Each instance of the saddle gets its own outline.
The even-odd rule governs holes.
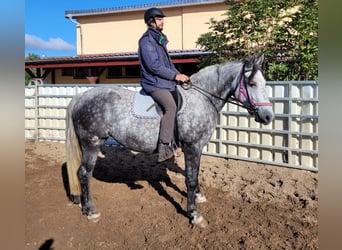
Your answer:
[[[132,112],[134,116],[141,118],[159,119],[163,114],[162,110],[158,103],[155,102],[151,96],[147,94],[144,90],[137,91],[134,95],[132,106]],[[177,87],[176,90],[173,94],[173,96],[177,106],[177,114],[181,110],[183,103],[183,99],[182,95],[178,89]]]
[[[139,118],[152,119],[160,119],[163,115],[162,109],[159,104],[155,102],[151,96],[147,94],[144,90],[140,90],[134,94],[132,106],[132,111],[133,115]],[[177,86],[176,86],[176,91],[172,93],[177,106],[177,110],[174,131],[173,148],[175,149],[179,146],[178,133],[178,129],[176,120],[179,113],[180,113],[183,106],[183,97]]]
[[[162,115],[163,114],[161,108],[155,102],[152,97],[148,95],[142,90],[137,92],[134,95],[132,106],[132,112],[133,116],[140,118],[153,119],[159,119]]]

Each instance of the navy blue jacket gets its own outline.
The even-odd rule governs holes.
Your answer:
[[[139,48],[138,52],[141,72],[141,83],[142,87],[147,93],[152,92],[157,89],[166,89],[171,91],[175,90],[176,83],[175,78],[179,71],[175,67],[171,60],[166,47],[168,41],[165,35],[158,31],[152,28],[148,28],[146,32],[142,36],[139,41]]]

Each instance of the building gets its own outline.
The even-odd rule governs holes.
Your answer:
[[[137,51],[138,47],[138,40],[146,29],[143,17],[145,10],[151,7],[157,7],[162,9],[166,16],[164,30],[169,40],[168,48],[172,61],[181,72],[190,75],[198,70],[198,58],[205,53],[196,46],[196,40],[202,34],[208,31],[210,19],[221,20],[228,9],[223,0],[180,0],[152,5],[148,4],[123,7],[83,10],[65,10],[65,18],[68,18],[75,27],[77,40],[77,56],[59,57],[49,57],[33,60],[25,60],[25,71],[33,78],[40,78],[43,82],[56,84],[61,83],[138,83],[140,79],[140,71]]]

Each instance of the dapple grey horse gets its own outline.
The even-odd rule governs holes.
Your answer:
[[[206,201],[205,196],[201,193],[198,181],[201,154],[204,146],[208,143],[215,129],[219,113],[227,101],[233,100],[247,109],[251,116],[255,116],[255,120],[263,124],[269,124],[274,118],[272,107],[266,92],[266,82],[261,71],[261,66],[265,57],[261,56],[254,56],[249,60],[230,62],[205,67],[190,77],[190,82],[177,87],[182,97],[183,102],[176,119],[178,142],[184,154],[185,162],[185,179],[187,190],[187,214],[192,224],[205,227],[207,223],[203,216],[197,211],[196,203]],[[66,121],[67,128],[66,132],[67,166],[71,198],[80,200],[83,212],[89,219],[98,220],[101,214],[96,210],[91,197],[89,183],[92,176],[100,149],[105,140],[110,136],[124,147],[137,151],[151,153],[156,150],[158,141],[160,122],[160,116],[152,117],[134,115],[133,104],[136,92],[123,88],[109,86],[92,88],[73,98],[68,106]]]

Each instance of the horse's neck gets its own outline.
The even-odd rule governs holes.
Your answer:
[[[230,93],[232,89],[234,80],[238,74],[239,72],[239,68],[238,64],[234,63],[228,63],[230,64],[225,64],[221,66],[220,75],[220,80],[219,84],[222,97],[226,99],[228,98],[228,94]]]
[[[192,82],[194,79],[194,84],[198,85],[201,88],[212,94],[205,97],[211,99],[211,103],[215,106],[217,110],[221,110],[226,102],[222,100],[228,100],[230,93],[232,93],[236,83],[234,81],[239,73],[241,66],[238,62],[234,63],[230,62],[231,63],[225,63],[206,67],[200,71],[191,80]]]

